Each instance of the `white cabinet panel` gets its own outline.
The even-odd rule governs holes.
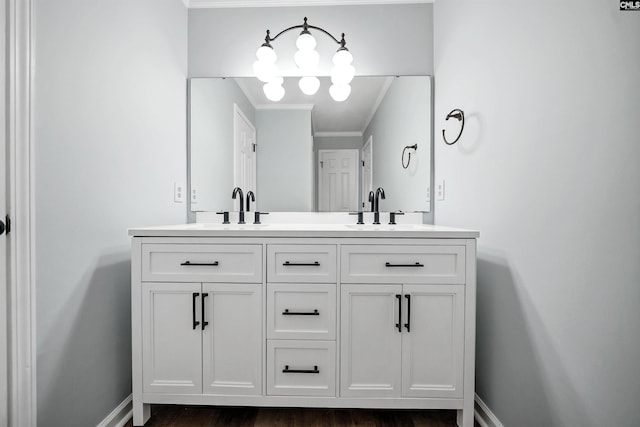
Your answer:
[[[204,321],[209,323],[204,326],[203,337],[203,392],[214,394],[247,395],[261,395],[262,339],[262,284],[220,284],[204,283],[202,287],[205,304],[205,314]]]
[[[401,334],[396,326],[399,321],[399,297],[402,292],[402,285],[342,285],[341,294],[341,396],[360,397],[399,397],[401,390]]]
[[[269,340],[267,354],[267,393],[271,395],[312,396],[335,396],[336,360],[335,341],[270,340]]]
[[[464,285],[404,285],[404,308],[403,313],[405,317],[402,342],[402,370],[403,397],[462,397],[463,389],[462,385],[464,340]]]
[[[172,244],[142,244],[142,281],[198,282],[219,282],[262,283],[262,245],[242,245]]]
[[[334,340],[336,333],[336,284],[273,284],[269,283],[267,287],[267,333],[269,339],[313,339]]]
[[[335,245],[268,245],[267,250],[267,282],[323,283],[332,283],[336,282],[336,268],[337,258]]]
[[[465,247],[449,245],[344,245],[341,249],[341,282],[346,283],[411,283],[434,284],[465,284]]]
[[[200,284],[174,283],[142,283],[142,325],[143,341],[142,345],[143,365],[143,391],[149,393],[202,393],[202,365],[201,361],[202,347],[200,324],[194,325],[194,321],[199,322],[201,314],[200,309]]]

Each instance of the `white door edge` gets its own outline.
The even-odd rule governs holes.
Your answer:
[[[8,73],[7,98],[9,159],[8,190],[9,215],[12,219],[12,228],[9,237],[9,300],[7,306],[9,322],[9,359],[8,426],[36,426],[36,396],[35,265],[35,231],[33,146],[32,101],[32,67],[33,61],[32,0],[7,0],[7,9]]]

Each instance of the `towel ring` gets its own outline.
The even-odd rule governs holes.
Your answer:
[[[454,109],[447,115],[445,120],[449,120],[449,118],[454,118],[462,122],[460,130],[458,136],[451,142],[448,141],[445,135],[445,131],[443,128],[442,133],[444,141],[447,145],[453,145],[458,141],[462,134],[464,127],[464,112],[459,109]]]

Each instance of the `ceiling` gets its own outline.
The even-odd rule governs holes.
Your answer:
[[[252,104],[258,109],[292,109],[311,108],[312,121],[314,134],[362,134],[372,117],[394,77],[384,76],[356,76],[351,84],[352,89],[350,96],[344,102],[336,102],[329,96],[330,77],[319,77],[321,83],[320,88],[316,94],[312,96],[304,95],[299,88],[297,77],[286,77],[283,86],[285,90],[285,97],[280,102],[270,102],[264,95],[262,82],[255,78],[235,78],[238,84]]]

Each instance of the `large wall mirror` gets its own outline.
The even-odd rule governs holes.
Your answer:
[[[263,92],[261,83],[256,78],[192,78],[189,82],[189,173],[192,211],[238,210],[238,201],[231,198],[233,187],[240,186],[245,192],[252,190],[256,197],[255,208],[262,211],[352,211],[369,208],[367,197],[370,189],[384,187],[386,199],[380,202],[380,210],[430,211],[430,190],[432,133],[432,79],[428,76],[358,76],[353,80],[351,94],[345,102],[334,102],[328,94],[329,78],[321,78],[321,89],[313,96],[303,95],[298,87],[298,78],[285,77],[285,97],[279,102],[268,101]]]

